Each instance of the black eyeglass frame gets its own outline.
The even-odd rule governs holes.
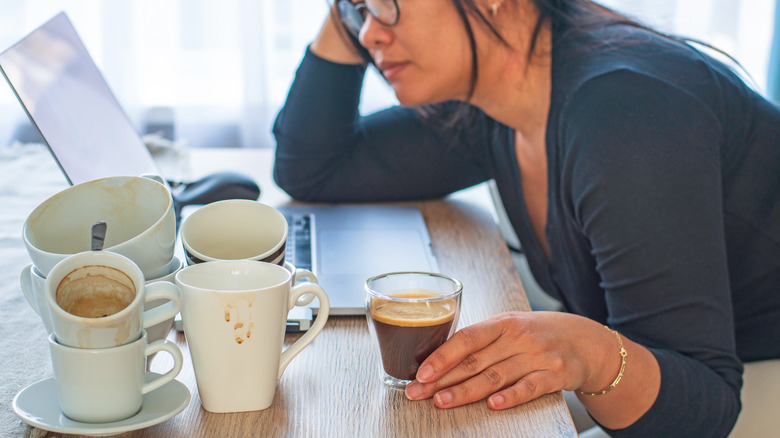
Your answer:
[[[350,0],[337,0],[337,6],[340,18],[346,29],[355,37],[359,37],[360,31],[365,23],[366,14],[370,14],[377,21],[386,26],[393,26],[397,24],[400,16],[400,12],[397,0],[392,0],[395,12],[393,20],[389,22],[377,16],[368,6],[365,0],[355,3]]]

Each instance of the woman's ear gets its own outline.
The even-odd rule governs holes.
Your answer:
[[[484,5],[483,9],[487,17],[494,17],[498,15],[500,9],[503,4],[504,0],[483,0]]]

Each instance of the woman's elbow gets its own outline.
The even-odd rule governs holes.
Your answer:
[[[310,183],[311,180],[305,177],[300,171],[296,171],[293,166],[282,165],[277,161],[274,166],[273,177],[275,183],[294,200],[304,202],[318,202],[317,196],[318,192],[315,186]]]

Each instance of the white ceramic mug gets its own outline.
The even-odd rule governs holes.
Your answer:
[[[56,194],[37,206],[26,219],[23,229],[23,239],[28,253],[33,263],[43,276],[48,276],[53,266],[70,255],[91,249],[91,232],[93,224],[99,221],[107,222],[107,230],[103,249],[125,255],[137,264],[146,278],[153,279],[165,275],[174,254],[176,227],[173,200],[167,187],[152,178],[123,176],[98,179],[75,185]]]
[[[278,265],[247,260],[231,261],[217,261],[190,266],[183,269],[176,275],[176,283],[181,289],[184,303],[182,314],[184,329],[191,355],[202,406],[210,412],[236,412],[266,409],[272,404],[276,385],[290,361],[318,335],[324,326],[329,314],[329,301],[326,293],[319,285],[304,281],[291,286],[291,273]],[[318,316],[308,331],[283,352],[283,345],[287,315],[301,296],[308,293],[316,295],[320,304]]]
[[[34,265],[30,264],[21,270],[20,279],[21,288],[31,308],[39,315],[48,334],[52,333],[53,330],[45,292],[45,282],[46,278],[36,269]],[[165,339],[173,326],[174,318],[173,316],[162,322],[147,328],[150,343],[161,339]],[[178,257],[174,257],[169,267],[169,271],[166,275],[151,280],[145,281],[147,285],[160,281],[165,281],[173,283],[175,275],[182,266],[182,262]],[[144,310],[152,309],[170,301],[166,299],[158,299],[150,302],[144,302]],[[296,277],[308,275],[304,272],[302,273],[296,273]]]
[[[204,262],[220,260],[254,260],[283,265],[285,258],[288,224],[285,218],[278,210],[256,201],[246,200],[225,200],[208,204],[196,210],[183,221],[179,230],[187,265],[192,265]]]
[[[123,420],[136,414],[142,407],[143,395],[154,390],[171,381],[179,374],[183,362],[182,353],[173,342],[162,340],[147,344],[147,336],[144,330],[135,341],[120,346],[101,349],[85,349],[66,346],[58,342],[55,334],[49,335],[49,344],[57,390],[57,395],[63,414],[72,420],[91,423],[101,423]],[[174,364],[168,372],[146,383],[146,357],[164,350],[172,356]]]
[[[65,345],[80,348],[105,348],[124,344],[136,340],[141,330],[163,322],[174,317],[181,310],[182,302],[178,286],[169,282],[162,281],[146,285],[143,275],[135,263],[121,255],[106,251],[90,251],[70,256],[56,265],[46,279],[44,288],[53,330],[59,342]],[[167,303],[144,312],[144,303],[165,298]],[[116,301],[122,302],[114,307]]]

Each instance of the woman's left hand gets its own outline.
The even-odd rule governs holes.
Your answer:
[[[412,400],[432,398],[439,408],[456,407],[489,397],[488,404],[493,409],[506,409],[562,389],[574,390],[581,387],[591,378],[602,379],[590,373],[592,367],[602,365],[588,362],[594,358],[589,357],[605,331],[601,324],[583,317],[560,312],[514,312],[501,314],[460,330],[421,364],[415,380],[406,387],[406,396]]]

